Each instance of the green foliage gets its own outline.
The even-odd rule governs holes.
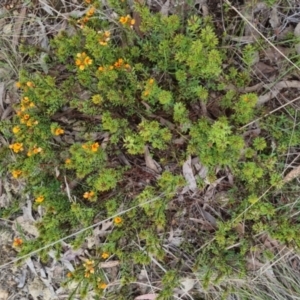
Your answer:
[[[158,285],[161,290],[157,299],[172,299],[175,289],[179,287],[179,279],[188,267],[206,290],[215,285],[221,288],[224,278],[231,276],[245,276],[248,256],[255,242],[254,235],[265,231],[283,243],[300,245],[297,235],[298,225],[293,228],[293,221],[285,220],[279,201],[260,196],[271,187],[281,188],[283,184],[280,167],[280,159],[290,146],[297,146],[300,142],[300,131],[294,130],[292,135],[288,134],[297,122],[284,115],[273,115],[260,121],[258,134],[253,134],[247,125],[264,112],[256,107],[258,98],[256,94],[239,92],[251,82],[250,70],[257,47],[250,45],[243,48],[243,61],[248,68],[242,71],[231,65],[226,47],[222,47],[211,21],[192,14],[185,17],[178,14],[167,16],[151,12],[149,8],[136,2],[131,8],[126,2],[109,0],[105,8],[120,16],[119,20],[111,18],[103,19],[101,4],[95,2],[84,17],[71,22],[78,22],[72,34],[61,31],[51,42],[51,62],[57,70],[48,74],[20,72],[21,102],[14,107],[16,113],[12,120],[0,124],[1,133],[10,143],[0,148],[1,174],[8,170],[16,180],[26,179],[26,192],[34,201],[33,209],[43,208],[43,216],[36,224],[40,234],[34,241],[25,241],[20,251],[22,255],[99,221],[112,218],[112,222],[108,221],[107,234],[99,236],[101,248],[91,252],[95,260],[88,259],[73,272],[70,278],[78,283],[77,291],[83,299],[91,286],[98,296],[108,295],[113,299],[124,299],[141,268],[149,267],[155,262],[164,272]],[[181,194],[189,184],[181,174],[187,155],[200,161],[192,166],[207,168],[207,175],[201,177],[201,169],[193,170],[200,190],[195,191],[201,200]],[[113,284],[106,290],[111,274],[105,276],[100,262],[113,255],[120,264],[120,282]],[[209,199],[212,208],[210,214],[202,209],[202,198],[206,191],[215,195],[219,190],[229,196],[221,204],[215,198]],[[74,248],[80,248],[93,233],[87,230],[70,241]],[[198,220],[196,205],[201,206],[203,220],[191,231],[190,221]],[[0,210],[2,216],[20,209],[14,201],[11,210]],[[174,238],[175,225],[183,232],[184,237]],[[155,160],[164,169],[159,175],[153,166]],[[135,23],[130,14],[133,9],[139,20]],[[47,251],[39,253],[43,260],[47,260]],[[221,187],[214,184],[220,180]]]

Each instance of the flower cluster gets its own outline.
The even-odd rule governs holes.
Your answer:
[[[29,109],[35,107],[35,104],[28,98],[30,97],[23,97],[20,104],[20,109],[21,110],[17,111],[17,115],[20,119],[21,124],[26,124],[26,126],[30,127],[39,123],[35,120],[31,118],[29,114],[25,112]],[[34,83],[28,82],[32,84]]]
[[[82,52],[77,54],[77,58],[75,62],[76,66],[78,66],[80,70],[84,70],[87,66],[91,65],[93,61],[92,60],[85,52]]]
[[[102,72],[108,70],[119,69],[123,69],[128,70],[132,67],[127,63],[126,64],[122,58],[119,58],[113,65],[107,66],[105,67],[101,66],[97,69]]]
[[[89,278],[92,273],[93,275],[95,271],[94,268],[94,262],[93,260],[89,260],[87,259],[83,265],[85,269],[85,275],[83,275],[87,278]]]
[[[147,81],[146,86],[146,88],[143,94],[145,97],[149,96],[149,95],[151,91],[155,81],[153,80],[155,79],[151,78]]]
[[[106,46],[108,42],[110,39],[110,32],[108,31],[98,31],[99,37],[99,39],[98,40],[100,45],[105,46]]]
[[[126,15],[128,16],[122,17],[124,16],[120,17],[119,21],[121,24],[125,26],[126,25],[131,27],[135,24],[135,20],[130,17],[130,15]]]
[[[27,152],[27,156],[29,157],[35,154],[41,153],[43,151],[41,147],[37,147],[36,144],[32,149]]]
[[[83,146],[81,147],[86,150],[89,150],[93,152],[97,152],[99,147],[100,147],[99,143],[97,142],[90,145],[86,144],[81,145]]]
[[[14,143],[10,145],[9,146],[10,150],[11,149],[16,153],[20,152],[24,150],[23,145],[23,143],[19,143],[18,142]]]
[[[95,194],[93,191],[89,191],[91,192],[86,192],[83,194],[83,198],[90,200],[94,198]]]
[[[31,101],[30,100],[28,97],[24,97],[24,99],[23,97],[21,101],[21,105],[20,107],[22,112],[23,112],[29,108],[35,107],[34,103]]]
[[[13,178],[17,178],[16,179],[20,177],[22,175],[22,171],[17,169],[18,170],[13,170],[12,173]]]
[[[89,10],[87,11],[86,16],[88,17],[92,17],[94,14],[96,10],[94,6],[91,6]]]
[[[78,20],[77,22],[80,26],[80,28],[83,28],[85,25],[95,13],[96,9],[94,6],[91,6],[86,13],[84,17]],[[86,0],[86,3],[90,4],[90,0],[88,3]]]
[[[24,84],[20,83],[22,82],[17,82],[16,81],[15,86],[20,89],[21,88],[23,88],[26,92],[28,89],[29,88],[34,88],[35,86],[33,82],[29,81]]]

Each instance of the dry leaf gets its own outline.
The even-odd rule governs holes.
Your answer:
[[[300,175],[300,165],[294,169],[287,174],[284,178],[283,180],[285,184],[286,183],[292,180]]]
[[[23,216],[19,216],[19,217],[15,219],[15,224],[19,224],[23,231],[28,234],[35,236],[33,237],[38,237],[39,235],[39,233],[33,222],[29,220],[26,220]],[[16,228],[16,225],[15,226]]]
[[[196,282],[196,280],[191,278],[183,278],[180,280],[180,284],[184,293],[188,293],[194,286]]]
[[[271,91],[265,95],[259,96],[257,103],[257,105],[261,105],[274,98],[275,98],[282,88],[296,88],[300,89],[300,81],[294,80],[290,80],[292,81],[281,81],[275,84],[268,84],[264,85],[264,88],[269,89],[271,89]]]
[[[274,29],[278,27],[280,24],[280,22],[278,16],[278,11],[276,6],[274,6],[271,11],[269,22],[270,23],[272,28]]]
[[[5,84],[4,82],[0,82],[0,105],[3,111],[4,111],[4,108],[3,101],[5,97]]]
[[[160,12],[163,16],[168,16],[169,12],[170,0],[167,0],[162,6]]]
[[[150,169],[157,173],[160,173],[162,170],[158,163],[152,158],[149,151],[148,146],[145,146],[144,149],[144,154],[146,166]]]
[[[234,227],[234,228],[238,234],[242,236],[242,234],[243,236],[245,232],[245,228],[244,224],[240,223],[238,225]]]
[[[107,261],[109,262],[104,262],[100,263],[100,267],[103,268],[110,268],[118,266],[120,263],[119,261]]]
[[[187,160],[183,165],[183,175],[187,182],[188,183],[188,187],[191,191],[195,191],[197,189],[197,185],[196,180],[193,173],[192,167],[191,156],[189,156]]]

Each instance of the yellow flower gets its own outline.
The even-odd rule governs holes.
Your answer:
[[[18,126],[14,126],[12,129],[12,131],[15,135],[16,134],[20,131],[20,127]]]
[[[70,164],[71,163],[71,159],[69,158],[65,160],[65,164]]]
[[[23,244],[23,240],[22,239],[17,237],[16,239],[15,237],[12,245],[14,248],[19,247]]]
[[[97,142],[95,143],[93,143],[91,147],[91,151],[94,152],[96,152],[97,151],[99,147],[99,143]]]
[[[44,196],[40,196],[36,198],[35,201],[35,202],[40,203],[42,203],[44,200]]]
[[[57,130],[56,128],[54,133],[56,136],[64,134],[64,130],[60,128],[57,128]]]
[[[74,275],[70,272],[69,272],[65,275],[69,278],[70,278]]]
[[[120,217],[115,217],[114,219],[114,223],[117,224],[121,224],[123,221],[124,220]]]
[[[103,252],[101,256],[103,259],[107,259],[109,257],[109,253],[105,252]]]
[[[17,153],[24,150],[23,147],[23,143],[15,143],[10,145],[9,146],[10,150],[11,149],[16,153]]]
[[[105,289],[108,285],[106,283],[102,282],[98,283],[98,288],[101,289]]]
[[[20,82],[16,82],[15,85],[17,88],[21,88],[21,86],[22,86]]]
[[[21,176],[22,172],[21,170],[13,170],[12,173],[13,178],[19,178]]]
[[[149,78],[149,83],[151,86],[154,82],[154,79],[152,78],[150,80]]]

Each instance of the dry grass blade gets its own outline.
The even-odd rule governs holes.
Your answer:
[[[18,44],[19,39],[21,32],[22,26],[25,19],[26,13],[26,7],[23,7],[21,10],[20,14],[17,18],[15,23],[14,24],[14,30],[13,28],[14,33],[12,42],[12,46],[15,48]]]

